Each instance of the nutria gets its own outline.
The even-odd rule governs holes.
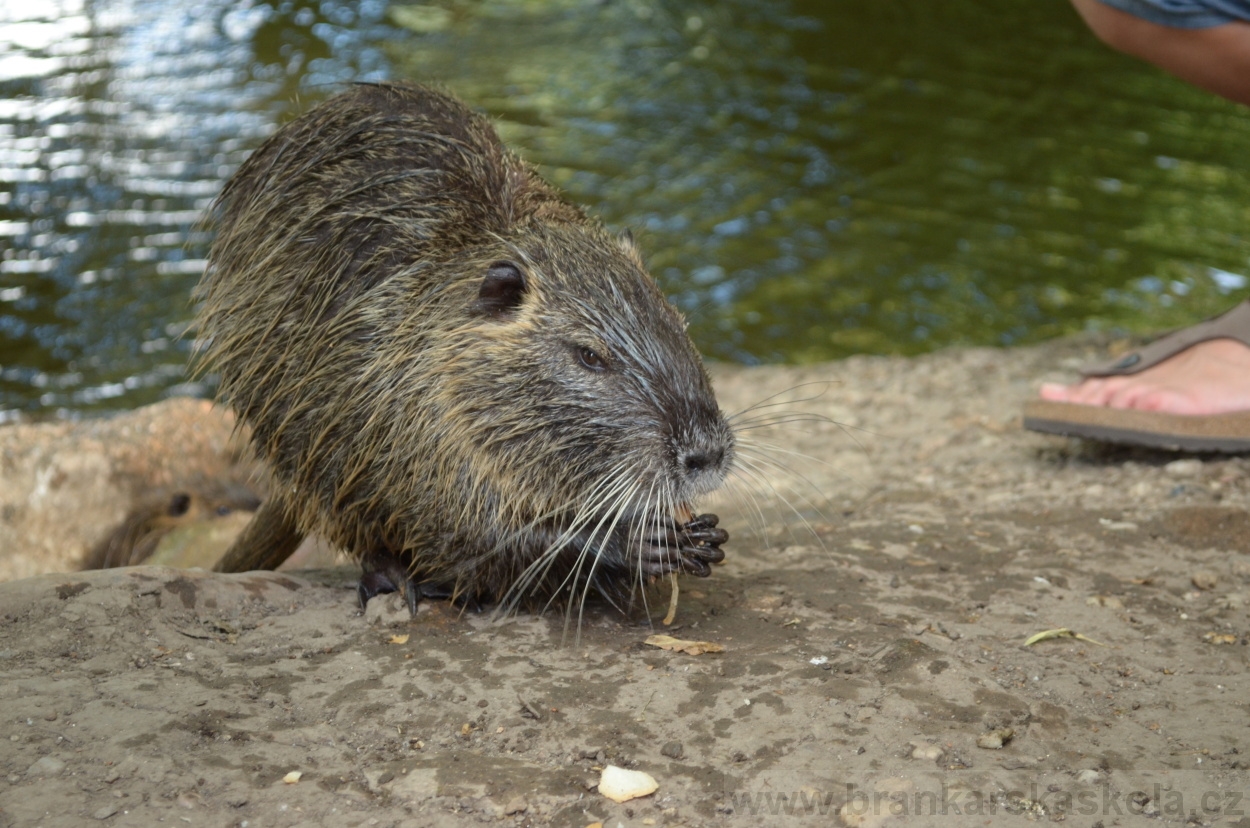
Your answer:
[[[160,490],[145,498],[131,510],[120,524],[94,545],[82,561],[81,569],[88,570],[137,565],[151,557],[163,537],[179,527],[228,515],[238,511],[255,512],[261,504],[260,498],[248,488],[238,483],[207,480],[176,488]]]
[[[617,237],[569,203],[501,143],[489,121],[449,95],[411,83],[358,84],[284,126],[253,153],[226,185],[211,211],[217,232],[197,297],[204,300],[197,327],[202,369],[220,374],[218,395],[252,431],[252,445],[273,476],[272,495],[216,568],[228,572],[277,566],[306,533],[319,533],[363,563],[360,600],[398,588],[414,613],[419,597],[435,595],[472,602],[563,598],[595,589],[615,601],[647,579],[680,571],[705,577],[727,537],[712,514],[694,517],[689,504],[720,485],[732,464],[734,440],[682,319],[647,273],[631,236]]]

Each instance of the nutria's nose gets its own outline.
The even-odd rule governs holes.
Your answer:
[[[694,475],[703,471],[719,467],[724,458],[724,448],[718,448],[714,450],[694,450],[686,453],[678,459],[688,475]]]

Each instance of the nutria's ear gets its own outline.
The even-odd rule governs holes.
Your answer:
[[[526,281],[520,269],[513,262],[501,261],[490,265],[481,283],[477,300],[471,305],[471,311],[476,314],[501,319],[506,318],[522,304],[527,288]]]
[[[185,493],[177,493],[172,496],[168,506],[168,515],[172,517],[178,517],[183,515],[188,511],[191,499],[189,494]]]
[[[643,266],[643,261],[641,252],[638,247],[632,231],[627,228],[620,233],[617,237],[617,242],[618,246],[624,254],[632,259],[641,266]]]

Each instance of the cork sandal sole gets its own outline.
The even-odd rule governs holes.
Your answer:
[[[1250,411],[1236,412],[1218,415],[1194,416],[1038,400],[1026,403],[1024,414],[1024,428],[1039,432],[1078,437],[1128,445],[1136,445],[1176,451],[1234,453],[1250,452]]]

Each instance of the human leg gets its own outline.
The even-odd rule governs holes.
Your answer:
[[[1112,48],[1145,60],[1194,85],[1245,105],[1250,105],[1250,21],[1234,20],[1218,25],[1190,28],[1179,27],[1202,19],[1188,20],[1177,18],[1177,25],[1163,25],[1122,10],[1100,0],[1072,0],[1073,5],[1092,31]]]
[[[1181,78],[1250,106],[1250,2],[1229,0],[1208,4],[1198,0],[1188,3],[1164,3],[1157,0],[1071,0],[1092,31],[1114,48],[1150,61]],[[1089,377],[1073,385],[1045,384],[1039,392],[1044,401],[1192,416],[1208,416],[1250,410],[1250,339],[1225,336],[1177,349],[1174,354],[1145,368],[1121,375]],[[1226,316],[1248,316],[1250,306],[1241,306]]]

